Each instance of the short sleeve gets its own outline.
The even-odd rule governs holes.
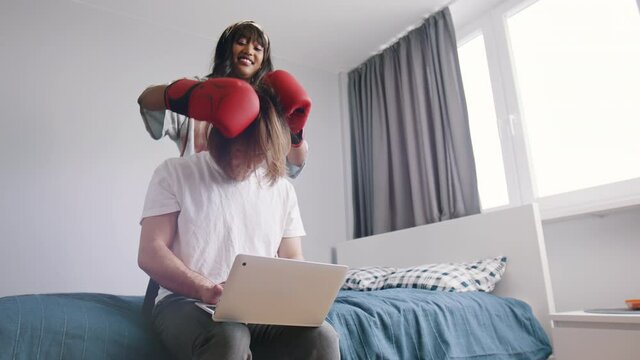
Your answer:
[[[289,178],[294,179],[301,173],[305,165],[305,163],[299,166],[294,164],[290,163],[288,159],[286,161],[287,175]]]
[[[145,199],[141,220],[147,217],[161,215],[182,210],[176,196],[175,187],[175,183],[172,178],[170,168],[168,161],[165,161],[155,170],[150,182]]]
[[[140,112],[147,131],[154,140],[158,140],[166,135],[172,140],[178,144],[181,137],[185,137],[187,134],[183,134],[188,127],[189,118],[185,116],[166,110],[147,110],[140,106]]]
[[[151,137],[155,140],[157,140],[164,136],[165,118],[166,110],[156,110],[154,111],[145,109],[142,107],[140,107],[140,113],[144,123],[147,131]]]
[[[306,235],[300,213],[296,194],[294,189],[291,184],[287,184],[288,196],[287,213],[285,221],[285,227],[283,233],[283,237],[300,237]]]
[[[303,162],[301,165],[297,165],[290,163],[288,158],[286,158],[286,167],[287,175],[290,179],[294,179],[297,178],[304,168],[306,163],[307,162]],[[307,142],[306,144],[307,148],[307,152],[309,146]]]

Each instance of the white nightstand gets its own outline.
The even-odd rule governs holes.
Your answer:
[[[640,314],[602,314],[586,313],[582,311],[574,311],[572,312],[552,313],[550,316],[553,323],[553,343],[555,360],[640,360]]]

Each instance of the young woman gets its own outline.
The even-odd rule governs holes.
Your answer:
[[[339,359],[337,334],[327,322],[317,328],[214,322],[208,314],[193,304],[198,301],[215,304],[225,290],[223,285],[236,255],[240,253],[296,259],[303,259],[300,237],[305,235],[293,186],[285,178],[285,158],[290,146],[290,127],[277,106],[278,100],[269,87],[261,86],[256,88],[258,116],[236,136],[230,137],[225,132],[235,127],[238,118],[246,117],[246,107],[228,106],[227,102],[237,100],[226,91],[236,91],[236,87],[225,87],[221,82],[214,85],[215,90],[225,92],[216,104],[225,111],[216,111],[212,117],[214,124],[207,141],[208,152],[167,160],[156,169],[149,185],[141,221],[142,227],[138,260],[139,266],[161,285],[152,316],[153,324],[165,345],[180,359],[248,359],[261,357],[283,359]],[[191,97],[197,96],[199,88],[189,92]],[[169,94],[182,92],[169,87]],[[242,99],[253,96],[248,92],[242,94]],[[177,99],[170,96],[170,106]]]
[[[250,21],[242,21],[228,27],[219,38],[214,55],[212,72],[206,77],[189,80],[184,78],[167,85],[150,86],[138,98],[141,114],[148,132],[156,140],[166,136],[175,141],[179,148],[181,156],[191,155],[207,150],[207,138],[213,123],[202,118],[195,120],[200,116],[190,116],[188,107],[176,105],[174,109],[169,109],[171,96],[182,100],[190,88],[201,83],[209,85],[211,79],[225,79],[232,78],[239,79],[254,87],[263,85],[264,77],[276,75],[275,80],[281,79],[279,71],[274,72],[271,60],[271,47],[269,39],[257,23]],[[294,128],[301,135],[291,134],[292,145],[286,158],[287,175],[291,178],[297,177],[304,167],[308,146],[301,136],[302,132],[299,117],[296,107],[289,104],[289,113],[292,113],[291,120],[296,121]],[[158,290],[157,284],[150,280],[145,300],[144,313],[149,315]],[[290,89],[297,89],[292,93],[308,99],[300,86],[289,86],[296,81],[292,80],[279,88],[287,98],[299,99],[292,95]],[[208,104],[208,97],[216,96],[216,90],[209,86],[202,95],[204,99],[197,109],[203,110]],[[233,94],[242,97],[248,92],[250,97],[252,91],[243,88],[237,84],[231,84],[239,88]],[[277,86],[283,81],[275,81]],[[298,102],[287,101],[297,105]],[[243,103],[236,106],[247,106]],[[171,92],[166,90],[179,89]],[[212,93],[207,93],[209,89]]]
[[[242,79],[255,86],[261,82],[266,75],[273,72],[273,66],[271,60],[271,47],[269,39],[259,25],[251,21],[242,21],[228,27],[219,38],[214,55],[212,72],[205,78],[230,77]],[[179,147],[181,156],[194,154],[206,150],[206,139],[210,129],[210,124],[170,111],[166,111],[164,95],[166,85],[159,85],[150,87],[143,91],[138,100],[142,117],[148,132],[156,140],[166,136],[172,139]],[[286,157],[287,173],[289,177],[294,178],[298,176],[304,166],[308,150],[308,144],[302,138],[302,129],[291,134],[292,145]]]

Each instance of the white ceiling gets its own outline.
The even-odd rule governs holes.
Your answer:
[[[310,67],[336,73],[354,68],[409,29],[419,24],[423,18],[449,4],[452,0],[302,0],[237,0],[224,2],[208,0],[71,0],[76,3],[135,19],[141,22],[170,28],[210,40],[213,48],[219,36],[228,25],[237,21],[251,19],[261,24],[272,40],[273,57]],[[501,0],[455,0],[451,7],[455,22],[458,12],[463,18]]]

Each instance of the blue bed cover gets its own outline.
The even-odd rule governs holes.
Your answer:
[[[448,359],[546,359],[551,352],[549,341],[527,304],[518,300],[501,298],[484,293],[450,293],[412,289],[390,289],[370,292],[340,291],[327,319],[340,335],[340,349],[343,360],[390,359],[412,360],[419,359],[443,360]],[[141,315],[142,297],[84,293],[29,295],[0,298],[0,360],[63,359],[168,359],[169,355]]]
[[[341,290],[327,318],[340,335],[340,348],[343,360],[356,359],[427,359],[431,360],[460,359],[547,359],[551,352],[551,347],[547,336],[528,305],[521,301],[480,292],[455,293],[402,288],[366,292]]]

